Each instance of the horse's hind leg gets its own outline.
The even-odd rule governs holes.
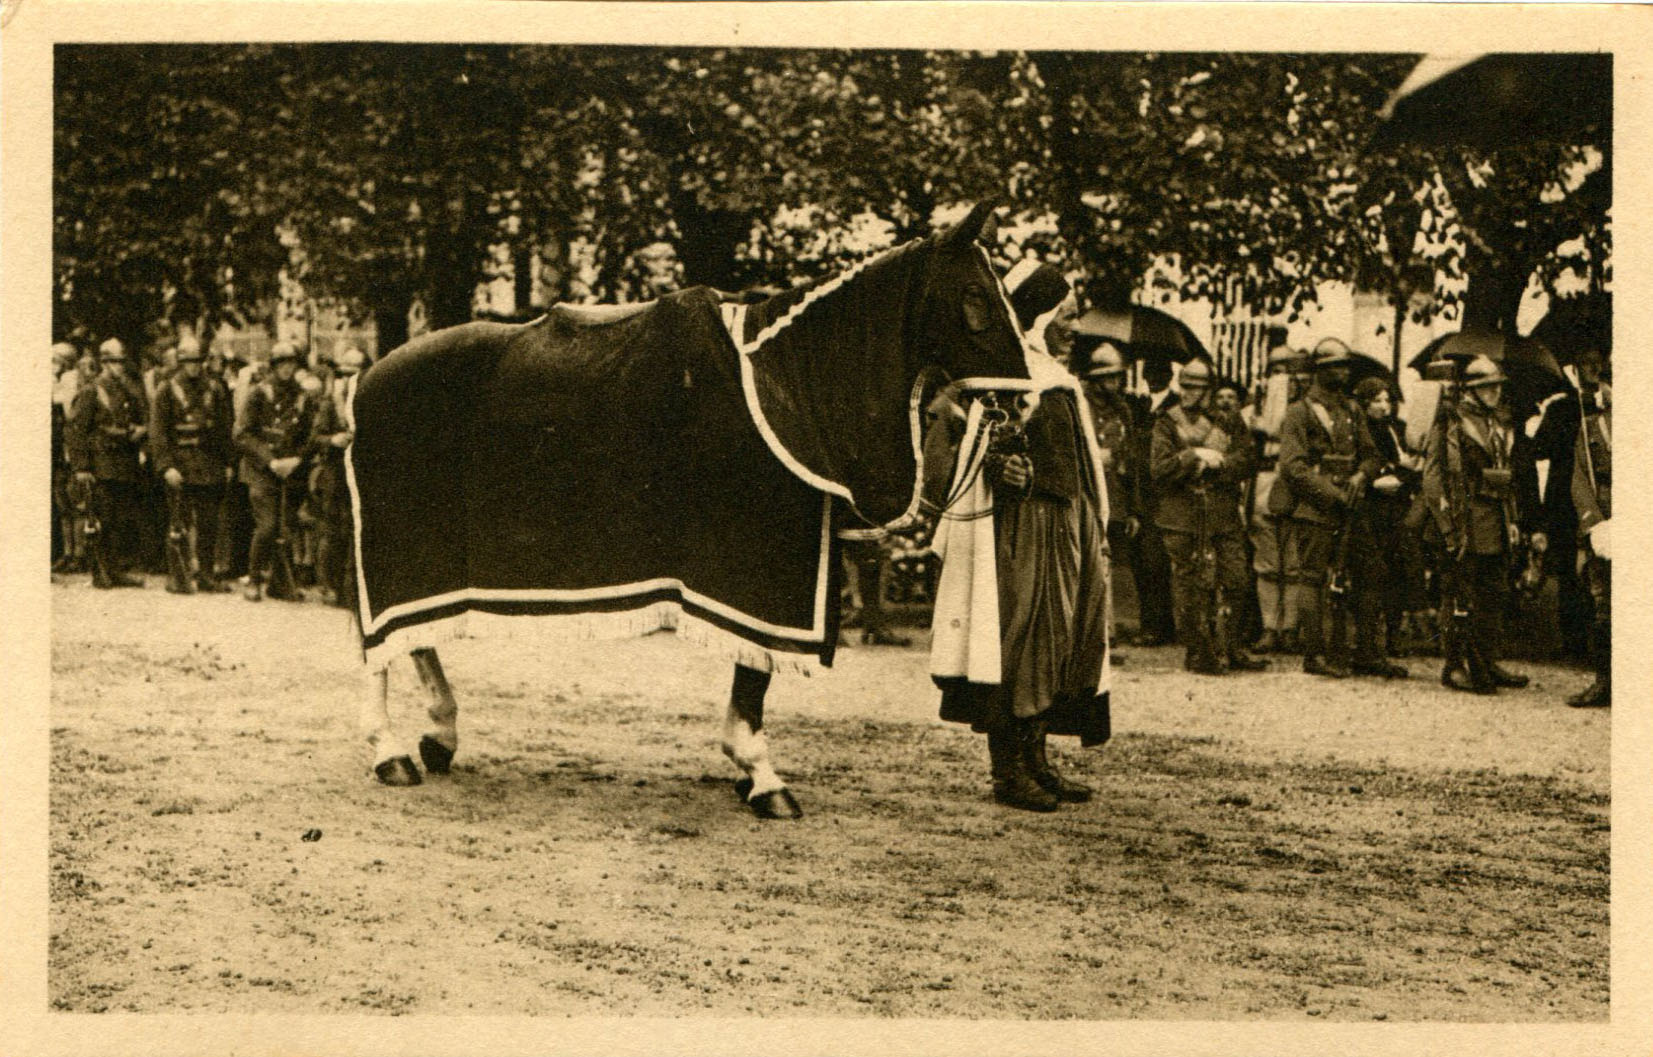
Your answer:
[[[722,734],[722,750],[746,775],[736,783],[736,790],[760,818],[786,819],[801,817],[801,808],[771,765],[765,736],[762,732],[764,701],[770,678],[769,673],[737,665]]]
[[[447,775],[458,746],[456,719],[457,715],[457,704],[434,647],[412,651],[412,657],[420,678],[429,698],[427,710],[430,726],[421,737],[418,748],[422,763],[430,774]]]
[[[393,786],[411,786],[420,784],[421,778],[410,757],[404,754],[392,755],[393,734],[388,711],[388,668],[364,671],[361,689],[360,728],[374,754],[374,773],[381,783]]]

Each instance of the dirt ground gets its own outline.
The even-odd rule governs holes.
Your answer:
[[[772,751],[807,812],[798,823],[758,823],[737,801],[716,741],[729,670],[668,636],[540,651],[525,641],[460,641],[443,653],[462,706],[455,774],[407,791],[374,785],[355,728],[356,676],[343,614],[316,605],[168,595],[160,590],[96,592],[76,576],[53,587],[50,996],[55,1009],[77,1011],[1167,1019],[1605,1021],[1608,1013],[1609,714],[1566,709],[1560,699],[1588,681],[1575,669],[1531,665],[1534,687],[1487,700],[1443,691],[1423,658],[1406,684],[1332,683],[1288,671],[1218,680],[1182,674],[1173,650],[1133,650],[1115,678],[1115,740],[1098,752],[1057,743],[1059,763],[1098,787],[1095,802],[1039,817],[991,803],[982,739],[937,721],[922,648],[848,648],[824,678],[777,677],[768,705]],[[391,679],[403,732],[417,736],[418,683],[405,665]]]

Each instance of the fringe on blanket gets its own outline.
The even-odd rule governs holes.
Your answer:
[[[398,658],[418,649],[433,648],[459,639],[497,637],[561,645],[570,645],[637,637],[669,631],[685,642],[718,655],[733,663],[765,672],[785,671],[809,677],[823,669],[818,655],[768,650],[682,610],[677,602],[659,602],[638,609],[614,613],[506,615],[472,611],[390,631],[382,642],[364,652],[364,662],[370,670],[383,670]]]

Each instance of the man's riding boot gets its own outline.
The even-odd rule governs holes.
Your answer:
[[[1325,658],[1316,654],[1310,654],[1305,656],[1303,663],[1303,671],[1307,674],[1320,675],[1340,679],[1347,678],[1350,674],[1349,668],[1336,659]]]
[[[1056,771],[1049,762],[1046,749],[1047,727],[1041,719],[1027,720],[1024,728],[1026,760],[1028,770],[1040,787],[1062,802],[1073,803],[1088,802],[1092,796],[1091,788],[1083,784],[1069,780]]]
[[[993,782],[994,799],[1004,805],[1037,812],[1051,812],[1058,809],[1059,802],[1055,796],[1041,787],[1029,771],[1026,763],[1021,721],[1012,721],[1001,727],[988,732],[988,742]]]
[[[248,579],[243,591],[243,596],[247,601],[254,602],[262,601],[263,595],[261,581],[255,576],[250,576]]]
[[[1610,679],[1598,673],[1593,682],[1584,690],[1567,698],[1566,705],[1575,708],[1605,708],[1611,706],[1611,696]]]
[[[1529,683],[1529,677],[1505,669],[1493,660],[1486,663],[1486,673],[1490,680],[1495,686],[1516,689],[1525,688]]]
[[[1279,633],[1274,629],[1265,629],[1253,647],[1256,652],[1264,654],[1273,653],[1279,650],[1281,645]]]
[[[1251,655],[1242,649],[1237,649],[1230,652],[1227,661],[1229,669],[1237,671],[1249,671],[1253,672],[1267,670],[1270,666],[1268,661]]]
[[[1498,687],[1491,676],[1483,654],[1472,644],[1465,644],[1455,657],[1450,656],[1441,678],[1443,686],[1453,689],[1485,695],[1496,695]],[[1462,682],[1453,677],[1458,674],[1465,676]]]

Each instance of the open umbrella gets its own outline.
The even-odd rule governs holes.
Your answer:
[[[1473,330],[1456,332],[1434,339],[1408,364],[1427,378],[1442,376],[1432,366],[1455,363],[1458,370],[1477,356],[1485,356],[1500,363],[1509,381],[1509,404],[1522,414],[1543,397],[1572,388],[1556,359],[1545,346],[1528,338],[1512,337],[1496,331]]]
[[[1133,305],[1124,310],[1090,309],[1073,324],[1074,336],[1110,340],[1121,346],[1128,354],[1138,359],[1164,359],[1179,363],[1185,363],[1197,357],[1210,358],[1202,343],[1186,325],[1167,313],[1147,306]]]
[[[1474,55],[1430,55],[1423,58],[1380,111],[1381,122],[1372,141],[1376,149],[1409,142],[1428,145],[1467,145],[1493,149],[1543,141],[1607,145],[1612,136],[1613,94],[1613,56],[1608,53],[1493,53]]]
[[[1350,357],[1348,368],[1348,387],[1350,392],[1363,380],[1374,377],[1382,379],[1393,393],[1395,389],[1393,374],[1385,364],[1374,358],[1357,352]]]

